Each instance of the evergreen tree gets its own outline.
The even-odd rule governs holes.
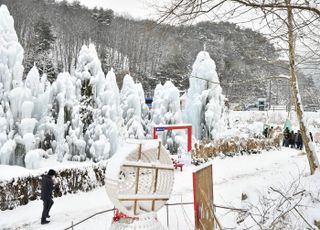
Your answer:
[[[183,53],[175,53],[174,55],[168,58],[168,59],[164,64],[160,66],[158,71],[156,75],[161,84],[163,84],[169,79],[176,86],[181,90],[187,88],[188,86],[186,83],[185,79],[187,78],[190,71],[190,66],[188,66],[188,61]]]
[[[33,37],[28,48],[29,48],[26,57],[25,65],[26,67],[26,73],[30,70],[35,63],[38,67],[40,74],[46,74],[48,80],[52,83],[56,78],[58,71],[58,67],[54,66],[53,62],[52,51],[53,45],[56,39],[53,32],[51,23],[46,20],[46,19],[42,17],[34,24]]]

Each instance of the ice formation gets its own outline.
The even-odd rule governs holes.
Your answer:
[[[18,38],[14,28],[14,21],[7,8],[5,5],[1,5],[0,8],[0,82],[6,92],[17,86],[21,86],[22,82],[22,75],[24,69],[22,65],[24,51],[22,47],[18,41]]]
[[[178,89],[174,86],[172,82],[168,81],[163,85],[159,84],[158,84],[155,89],[152,107],[153,108],[152,113],[152,121],[156,124],[177,124],[182,123],[182,119],[180,107],[180,94]]]
[[[172,82],[168,81],[164,85],[158,84],[155,89],[151,112],[152,122],[153,125],[170,124],[182,124],[182,116],[180,106],[180,93],[178,89],[174,86]],[[179,142],[182,139],[178,137],[183,134],[184,131],[173,131],[169,133],[163,133],[162,137],[164,144],[166,144],[170,151],[176,152],[178,145],[183,144]]]
[[[99,59],[94,45],[90,44],[89,46],[83,45],[80,51],[77,64],[77,68],[75,74],[76,77],[82,81],[87,80],[89,80],[93,88],[93,94],[95,98],[104,90],[105,84],[105,80],[104,82],[105,77],[101,67],[101,63]]]
[[[40,149],[35,149],[27,152],[25,158],[25,165],[27,169],[38,169],[40,167],[41,163],[41,159],[45,157],[46,159],[47,155],[46,152],[44,150]]]
[[[0,160],[1,164],[9,165],[11,162],[9,161],[13,161],[14,153],[16,145],[16,142],[14,140],[10,140],[10,139],[4,143],[0,150]]]
[[[219,79],[216,70],[215,62],[211,59],[209,53],[202,50],[197,56],[195,63],[193,65],[193,69],[189,79],[190,87],[188,90],[186,102],[185,117],[186,121],[192,124],[193,128],[193,134],[197,139],[208,138],[212,139],[217,137],[225,130],[224,117],[224,97],[222,94],[222,89],[219,83]]]
[[[145,136],[145,125],[142,119],[142,115],[141,98],[139,94],[139,90],[140,86],[137,87],[133,80],[131,76],[127,74],[123,80],[123,85],[121,91],[121,102],[122,116],[124,120],[124,124],[126,127],[128,133],[127,134],[129,138],[143,139]]]
[[[87,113],[86,117],[92,117],[92,121],[89,121],[88,127],[85,134],[84,139],[86,143],[85,149],[85,153],[95,161],[98,161],[102,159],[106,159],[116,152],[118,144],[118,130],[122,124],[122,119],[121,115],[119,90],[116,81],[116,77],[112,69],[108,73],[106,77],[104,75],[101,68],[101,64],[98,58],[94,45],[90,44],[89,47],[83,46],[80,52],[77,65],[76,76],[81,82],[82,86],[89,88],[92,87],[93,93],[93,102],[90,110],[90,105],[83,105],[86,109],[85,113]],[[82,97],[87,97],[88,102],[90,99],[90,95],[82,95]],[[86,104],[86,99],[82,101]],[[104,147],[101,146],[103,142]]]

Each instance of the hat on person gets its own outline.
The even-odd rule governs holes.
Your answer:
[[[50,169],[48,173],[49,176],[53,176],[57,174],[56,173],[55,170],[51,169]]]

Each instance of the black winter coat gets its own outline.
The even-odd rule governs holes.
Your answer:
[[[52,177],[48,175],[44,175],[42,178],[41,185],[41,199],[43,200],[47,200],[52,199],[53,183]]]

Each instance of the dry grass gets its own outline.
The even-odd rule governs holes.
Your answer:
[[[282,137],[282,133],[277,133],[271,138],[250,138],[246,139],[237,137],[228,139],[221,139],[209,142],[210,141],[204,141],[199,144],[195,144],[192,151],[193,157],[198,158],[210,158],[215,157],[221,154],[228,155],[234,155],[238,153],[248,152],[249,153],[255,151],[268,150],[274,148],[278,149],[281,147]]]

